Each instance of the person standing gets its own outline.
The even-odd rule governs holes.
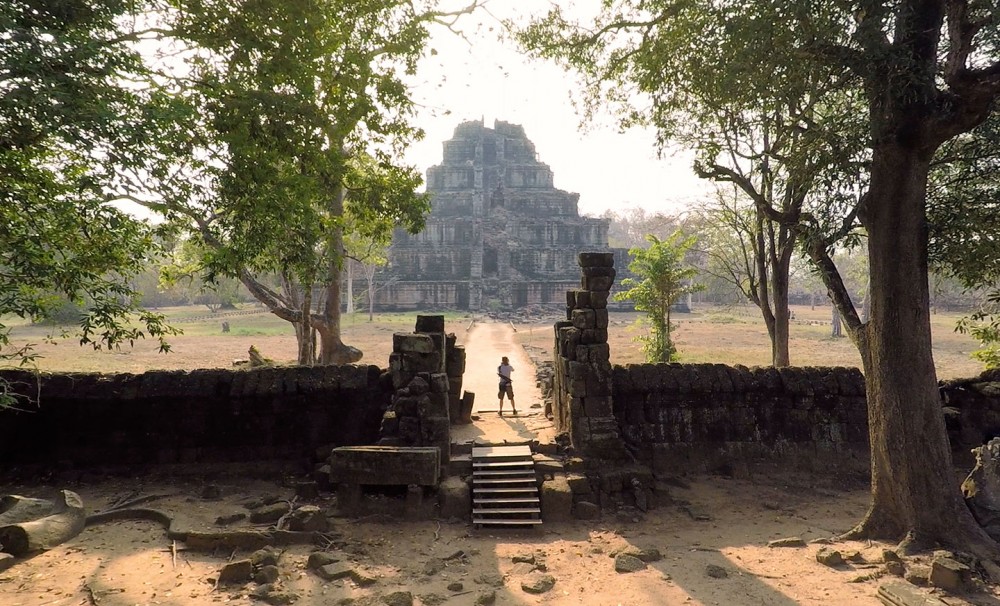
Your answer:
[[[516,415],[516,411],[511,375],[515,369],[509,363],[508,357],[503,356],[497,372],[500,378],[499,385],[499,415],[502,416],[502,412],[505,394],[509,398],[513,414]]]

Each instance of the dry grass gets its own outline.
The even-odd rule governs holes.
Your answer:
[[[698,363],[710,362],[733,365],[762,366],[770,364],[770,344],[764,324],[755,307],[731,309],[700,309],[690,314],[678,314],[674,319],[676,326],[674,336],[681,362]],[[860,357],[856,348],[848,338],[831,337],[830,307],[792,306],[796,316],[791,327],[790,353],[792,364],[799,366],[861,366]],[[979,346],[973,338],[954,332],[955,323],[962,314],[940,314],[932,316],[934,354],[938,375],[941,379],[976,376],[982,372],[983,365],[969,356]],[[648,327],[639,313],[613,313],[610,321],[609,334],[612,362],[616,364],[644,363],[644,355],[637,337],[646,333]],[[552,329],[543,324],[522,325],[518,334],[522,342],[551,351]]]
[[[234,359],[245,358],[250,345],[256,345],[265,356],[286,364],[295,359],[295,342],[290,325],[263,311],[246,315],[221,316],[208,313],[203,307],[163,309],[184,334],[171,339],[172,353],[158,354],[155,342],[143,341],[117,351],[94,351],[68,339],[45,343],[45,335],[52,332],[52,328],[24,326],[14,327],[14,342],[33,342],[42,356],[38,368],[49,371],[139,372],[150,369],[230,368]],[[677,315],[674,335],[682,362],[708,362],[754,366],[767,365],[770,360],[770,347],[765,328],[754,307],[731,309],[697,309],[695,313]],[[859,354],[849,339],[830,337],[830,309],[797,306],[792,327],[791,356],[793,364],[801,366],[860,366]],[[393,332],[412,332],[416,314],[378,314],[370,324],[365,313],[345,316],[343,328],[344,341],[365,351],[362,362],[387,367]],[[970,377],[982,372],[982,365],[968,356],[978,345],[971,337],[953,332],[959,314],[941,314],[932,317],[935,355],[939,378]],[[634,340],[646,331],[641,313],[612,313],[609,335],[613,364],[643,363],[642,345]],[[519,342],[551,351],[554,318],[517,324]],[[462,344],[471,319],[469,315],[446,313],[446,331],[455,333]],[[223,319],[229,321],[231,333],[220,332]]]

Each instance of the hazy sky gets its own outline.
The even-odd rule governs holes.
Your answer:
[[[442,28],[436,28],[430,47],[438,52],[427,56],[420,66],[414,98],[423,106],[418,121],[428,135],[413,147],[406,159],[422,171],[441,162],[442,142],[451,138],[454,128],[462,121],[484,119],[489,128],[496,119],[523,125],[528,138],[534,142],[540,160],[552,168],[556,187],[580,194],[580,213],[599,214],[608,209],[620,210],[629,207],[674,213],[683,210],[687,203],[706,195],[707,186],[691,172],[691,156],[683,153],[657,160],[652,132],[632,131],[618,133],[610,117],[579,130],[580,119],[572,106],[573,77],[551,63],[530,61],[520,55],[512,41],[498,42],[499,27],[486,14],[459,22],[472,44],[464,41]],[[486,5],[493,15],[505,18],[531,5],[543,11],[548,3],[520,0],[492,0]]]

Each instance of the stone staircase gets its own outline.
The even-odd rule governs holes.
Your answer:
[[[514,446],[487,446],[472,447],[472,522],[477,529],[486,526],[516,528],[533,527],[542,524],[540,502],[535,469],[530,447],[526,445]]]

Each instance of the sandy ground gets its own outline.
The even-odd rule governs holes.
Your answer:
[[[381,518],[356,520],[332,516],[328,544],[283,547],[277,586],[298,596],[296,604],[391,604],[393,592],[408,591],[417,605],[453,604],[748,605],[838,604],[876,605],[882,549],[889,546],[876,543],[837,543],[832,546],[845,553],[860,552],[860,561],[833,569],[816,562],[817,544],[788,548],[767,548],[766,541],[795,535],[809,541],[845,531],[865,513],[868,485],[829,477],[781,474],[743,479],[708,476],[683,477],[656,508],[638,518],[609,510],[600,520],[544,525],[541,530],[522,532],[475,530],[465,521],[388,522]],[[92,606],[252,604],[257,583],[215,586],[220,568],[229,561],[248,557],[248,550],[200,552],[169,540],[162,525],[145,521],[113,521],[90,527],[73,540],[0,572],[0,606],[80,605]],[[92,511],[99,511],[127,495],[169,495],[148,505],[184,517],[209,530],[218,516],[250,511],[246,506],[265,497],[291,501],[294,493],[283,475],[222,470],[174,468],[138,471],[130,475],[64,474],[19,485],[0,485],[0,493],[45,497],[64,487],[78,492]],[[477,392],[476,411],[479,421],[454,433],[455,441],[518,440],[537,435],[547,442],[553,430],[542,414],[532,366],[506,323],[476,323],[460,342],[467,346],[466,390]],[[361,574],[375,578],[374,584],[362,586],[352,580],[324,581],[305,565],[310,552],[323,550]],[[512,358],[519,417],[497,416],[495,369],[502,354]],[[629,548],[657,549],[664,556],[638,572],[616,573],[613,555]],[[525,591],[522,584],[545,572],[556,581],[550,591],[537,595]],[[330,508],[334,496],[322,493],[312,504]],[[975,603],[1000,604],[992,597],[980,596]],[[205,499],[208,484],[222,496]],[[949,604],[967,603],[946,595]]]

